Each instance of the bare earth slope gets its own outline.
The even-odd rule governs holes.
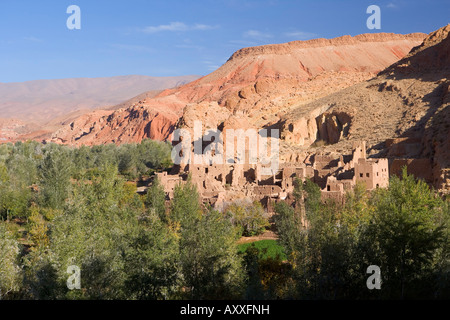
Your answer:
[[[306,105],[299,106],[284,116],[280,124],[285,142],[283,152],[286,161],[305,157],[309,154],[319,152],[335,152],[339,154],[350,152],[352,141],[366,140],[372,156],[391,158],[391,165],[412,163],[418,173],[440,190],[450,190],[450,24],[430,34],[419,47],[414,48],[408,55],[380,73],[376,78],[353,86]],[[313,147],[321,140],[328,145],[317,148]]]
[[[248,119],[252,126],[262,127],[279,121],[281,115],[300,103],[306,103],[373,77],[378,72],[402,58],[414,47],[420,44],[424,38],[424,34],[399,35],[395,34],[366,34],[354,37],[346,36],[334,39],[320,39],[242,49],[234,54],[222,67],[209,75],[176,89],[166,90],[153,97],[146,97],[103,115],[99,113],[84,115],[53,134],[51,141],[60,143],[77,145],[84,144],[88,145],[108,143],[121,143],[138,142],[145,138],[164,140],[169,138],[177,123],[184,124],[190,121],[179,121],[184,112],[202,117],[206,114],[212,124],[220,125],[222,118],[215,115],[226,114],[237,114]],[[208,113],[210,103],[216,106],[214,114]]]

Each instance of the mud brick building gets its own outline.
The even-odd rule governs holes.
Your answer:
[[[331,155],[315,155],[311,164],[301,163],[280,163],[279,169],[271,175],[263,175],[261,164],[220,164],[175,166],[171,173],[157,173],[156,177],[163,186],[167,195],[168,199],[172,199],[175,186],[186,182],[189,176],[192,183],[196,185],[203,202],[208,203],[219,210],[223,208],[228,204],[238,200],[246,199],[252,201],[260,201],[270,213],[274,203],[283,200],[293,202],[292,194],[296,178],[301,180],[310,179],[321,187],[323,200],[328,201],[332,200],[343,203],[346,192],[352,190],[358,182],[364,184],[367,190],[387,187],[389,183],[389,171],[387,159],[367,159],[365,142],[354,143],[352,156],[345,160],[343,156],[337,158]]]

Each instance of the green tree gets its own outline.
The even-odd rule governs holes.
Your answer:
[[[424,295],[429,297],[436,284],[429,281],[432,274],[436,255],[441,247],[446,246],[443,219],[446,214],[443,201],[421,180],[416,181],[412,175],[408,175],[404,168],[401,180],[398,176],[391,179],[389,188],[385,190],[378,190],[374,197],[375,212],[363,235],[362,245],[367,265],[372,264],[378,265],[382,269],[383,291],[384,297],[391,298],[419,298]]]
[[[68,152],[63,149],[55,148],[47,152],[43,161],[39,168],[41,177],[40,186],[41,206],[56,209],[62,209],[68,197],[71,185],[72,161]]]
[[[91,299],[124,299],[124,283],[127,277],[124,267],[123,257],[128,247],[129,239],[137,231],[137,218],[132,210],[125,208],[119,208],[117,204],[107,203],[108,199],[104,198],[105,202],[100,201],[98,205],[92,205],[92,195],[79,194],[75,198],[78,202],[69,205],[64,215],[56,218],[53,225],[50,249],[55,254],[55,263],[59,282],[62,286],[67,278],[66,270],[68,266],[73,265],[80,267],[82,274],[83,297]],[[83,190],[83,194],[94,190]],[[66,289],[66,294],[70,293]]]
[[[208,210],[204,214],[200,205],[198,192],[195,186],[189,180],[184,185],[180,185],[175,188],[174,195],[171,205],[171,220],[179,225],[179,229],[180,266],[182,272],[183,284],[187,289],[186,297],[192,299],[221,299],[233,297],[240,294],[243,274],[236,244],[237,235],[231,222],[222,214],[213,210]]]
[[[19,291],[21,287],[22,277],[22,271],[19,265],[19,244],[11,233],[4,224],[0,222],[0,300],[7,299],[10,295]]]
[[[296,291],[287,291],[292,296],[303,299],[334,299],[348,297],[353,288],[352,276],[355,272],[355,247],[353,235],[340,219],[341,215],[341,208],[334,203],[322,203],[319,196],[318,187],[307,181],[304,187],[306,194],[306,215],[309,219],[305,225],[299,212],[295,210],[284,202],[278,203],[275,207],[276,214],[274,217],[280,242],[284,247],[292,268],[292,277],[296,284]]]
[[[27,260],[27,274],[30,291],[33,297],[49,299],[125,299],[125,282],[128,276],[124,268],[125,262],[123,257],[129,248],[130,241],[139,230],[136,208],[130,198],[130,203],[123,203],[124,182],[117,175],[117,167],[110,165],[99,171],[91,180],[79,180],[73,188],[65,205],[63,214],[55,217],[50,223],[50,242],[47,250],[41,253],[41,258],[35,254],[30,254]],[[67,288],[66,283],[68,276],[65,270],[72,265],[76,265],[81,269],[82,279],[82,290],[70,292]]]
[[[1,177],[0,184],[0,216],[3,218],[9,219],[13,217],[22,218],[26,218],[29,212],[28,207],[32,198],[32,194],[30,186],[35,182],[36,167],[32,159],[24,156],[14,149],[8,157],[5,164],[0,164],[0,172]]]
[[[299,254],[298,249],[304,248],[305,244],[306,236],[306,231],[302,224],[301,218],[299,214],[291,207],[285,202],[280,202],[275,205],[274,210],[276,214],[274,218],[278,236],[279,236],[279,241],[285,249],[286,254],[291,258],[291,262],[295,263],[296,256]]]
[[[138,175],[138,171],[137,169],[138,163],[136,145],[121,145],[118,150],[118,168],[120,173],[132,179],[136,178]]]
[[[192,220],[181,229],[180,250],[180,258],[184,284],[188,289],[187,294],[189,299],[229,299],[240,297],[242,290],[243,277],[242,262],[238,254],[236,243],[236,235],[235,230],[229,220],[224,217],[221,213],[210,209],[206,214],[200,216],[196,219]]]
[[[170,218],[172,222],[180,224],[181,228],[188,226],[200,219],[202,213],[202,209],[200,203],[199,195],[196,186],[189,180],[183,185],[177,185],[174,190],[174,195],[170,205]]]
[[[160,218],[163,223],[168,223],[168,219],[166,211],[166,194],[163,187],[157,178],[155,178],[151,187],[147,191],[146,197],[145,199],[145,203],[147,207],[150,211],[154,211],[156,215]]]
[[[320,187],[309,179],[306,179],[303,188],[306,194],[305,201],[306,218],[310,221],[314,219],[316,214],[320,211],[322,203],[321,200],[321,192]]]
[[[244,263],[247,273],[246,290],[245,299],[253,300],[274,299],[281,299],[290,297],[290,289],[293,285],[291,280],[292,274],[291,266],[283,262],[280,256],[272,257],[271,256],[264,258],[265,251],[267,248],[261,250],[253,244],[246,249],[244,256]]]
[[[47,248],[49,244],[48,231],[48,223],[45,219],[41,214],[36,206],[31,207],[31,213],[28,219],[28,232],[30,240],[32,241],[34,245],[33,250],[41,250]]]
[[[171,144],[163,142],[146,139],[137,146],[139,163],[140,163],[139,172],[141,175],[150,173],[151,169],[162,170],[172,166],[172,162],[171,155],[172,148]]]
[[[127,278],[124,284],[127,298],[143,300],[149,299],[154,300],[162,300],[171,299],[176,296],[180,279],[180,274],[178,266],[179,249],[177,236],[166,224],[161,222],[157,216],[155,216],[145,223],[145,227],[141,227],[130,239],[128,248],[124,252],[124,267],[127,273]]]
[[[369,194],[363,184],[357,183],[353,190],[346,194],[345,203],[344,207],[342,211],[342,219],[341,223],[347,227],[352,232],[356,232],[361,230],[355,230],[367,224],[373,214],[373,205],[371,205],[370,200]]]
[[[253,203],[245,202],[236,202],[228,206],[226,210],[227,214],[230,216],[232,223],[239,229],[241,236],[253,236],[258,235],[263,233],[270,224],[266,213],[260,202],[254,201]]]
[[[245,252],[243,261],[246,271],[247,275],[246,280],[246,284],[245,299],[250,300],[262,300],[266,298],[266,292],[262,283],[260,272],[260,259],[259,257],[260,253],[258,248],[253,245],[248,247]]]

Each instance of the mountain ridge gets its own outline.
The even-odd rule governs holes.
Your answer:
[[[378,72],[395,62],[424,40],[426,34],[398,35],[382,35],[362,35],[358,37],[341,37],[336,40],[305,41],[304,48],[296,49],[289,54],[274,55],[270,54],[260,57],[236,55],[214,72],[175,89],[167,89],[149,99],[132,103],[128,106],[114,111],[103,119],[90,116],[93,121],[89,127],[79,131],[67,126],[54,133],[50,141],[67,144],[82,144],[125,143],[138,142],[145,137],[158,140],[167,140],[186,108],[191,108],[196,105],[215,103],[232,113],[241,112],[247,115],[254,114],[254,124],[261,127],[279,119],[271,110],[287,108],[295,102],[316,98],[373,77]],[[316,47],[308,48],[308,44],[331,42],[342,43],[333,47]],[[286,48],[285,44],[269,46],[271,48]],[[151,126],[165,128],[163,132],[151,129]],[[79,120],[86,125],[84,119]],[[170,121],[164,124],[160,121]],[[136,118],[137,113],[142,116]],[[144,133],[143,128],[148,128]]]

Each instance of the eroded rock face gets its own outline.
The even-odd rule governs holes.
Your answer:
[[[351,116],[344,112],[335,112],[329,113],[323,113],[316,119],[318,128],[318,140],[321,140],[329,144],[334,144],[338,142],[343,138],[348,136],[349,131],[351,123]]]
[[[118,144],[125,143],[138,143],[144,139],[149,138],[155,140],[163,140],[173,132],[177,119],[176,115],[166,114],[142,106],[126,109],[122,109],[115,111],[97,111],[83,116],[73,121],[70,125],[63,128],[54,133],[50,141],[70,145],[94,145],[102,143],[114,143]]]
[[[282,123],[281,128],[281,135],[282,139],[289,143],[301,146],[309,146],[317,140],[319,136],[319,122],[316,120],[326,111],[331,108],[331,105],[324,105],[313,109],[305,113],[297,119],[293,121],[287,119]]]

